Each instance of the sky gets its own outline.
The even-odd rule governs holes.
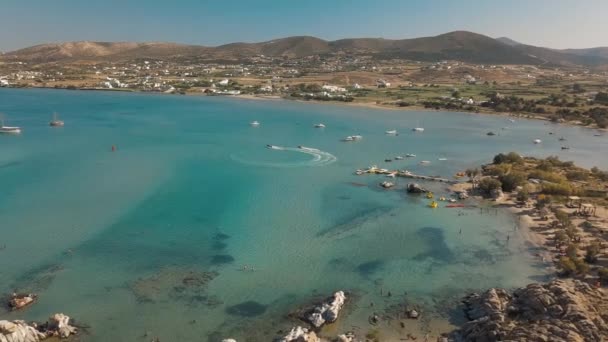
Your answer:
[[[467,30],[495,37],[506,36],[522,43],[555,48],[582,48],[608,45],[608,0],[349,0],[231,0],[225,1],[189,0],[157,1],[107,0],[99,1],[77,0],[1,0],[0,5],[0,51],[9,51],[37,44],[70,41],[165,41],[213,46],[234,42],[256,42],[294,35],[309,35],[330,40],[343,38],[378,37],[397,39],[431,36],[457,30]]]

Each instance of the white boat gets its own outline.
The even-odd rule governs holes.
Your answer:
[[[384,132],[386,133],[384,134],[391,135],[396,135],[398,134],[397,130],[388,130]]]
[[[515,120],[513,119],[509,119],[509,122],[514,123],[515,123]]]
[[[402,160],[405,158],[402,156],[397,156],[393,159],[398,160]]]
[[[360,135],[354,135],[351,137],[355,140],[361,140],[363,137]]]
[[[259,126],[261,124],[257,121],[252,121],[250,124],[250,126],[255,127]]]
[[[409,153],[407,154],[406,155],[407,158],[413,158],[417,156],[414,154]]]
[[[63,127],[64,125],[64,121],[58,119],[57,117],[57,113],[53,113],[53,118],[49,123],[50,126],[53,127]]]
[[[391,178],[395,178],[397,173],[398,172],[392,172],[388,174],[387,173],[386,177]]]
[[[363,170],[359,169],[355,171],[355,174],[358,175],[362,175],[366,172]]]
[[[348,136],[343,139],[343,141],[349,142],[354,141],[361,140],[363,137],[360,135],[351,135],[353,136]]]
[[[319,124],[315,124],[314,127],[317,128],[325,128],[326,126],[322,123],[317,123]]]
[[[5,126],[4,123],[3,119],[0,119],[0,133],[5,134],[19,134],[21,133],[21,129],[20,127],[10,126]]]
[[[542,141],[540,139],[536,139],[532,142],[534,142],[534,144],[540,144]]]
[[[417,132],[424,132],[424,128],[420,127],[416,127],[412,129],[412,131]]]
[[[447,161],[447,158],[438,158],[439,161]]]
[[[424,160],[419,163],[422,165],[429,164],[432,162],[425,160]]]

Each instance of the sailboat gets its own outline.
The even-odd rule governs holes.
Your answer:
[[[4,126],[4,121],[2,117],[0,117],[0,133],[3,134],[20,134],[21,132],[21,128],[19,127]]]
[[[49,123],[50,126],[53,127],[63,127],[64,125],[64,121],[58,119],[57,116],[57,112],[53,113],[53,118]]]
[[[419,126],[419,124],[417,124],[417,127],[413,128],[412,131],[417,132],[424,132],[424,128]]]

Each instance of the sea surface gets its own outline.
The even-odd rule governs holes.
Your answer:
[[[355,176],[352,171],[372,165],[450,178],[457,172],[489,161],[496,153],[514,151],[533,156],[555,155],[588,166],[608,167],[608,136],[596,137],[593,130],[522,120],[510,122],[505,117],[459,113],[380,110],[348,106],[225,98],[82,91],[1,89],[0,112],[5,114],[6,125],[23,127],[21,136],[0,136],[0,295],[16,291],[37,292],[40,301],[23,311],[0,314],[5,319],[45,320],[53,312],[67,313],[83,328],[83,341],[149,341],[157,336],[160,341],[217,341],[230,337],[243,341],[269,341],[298,322],[287,315],[308,302],[346,289],[351,299],[342,319],[321,333],[330,336],[350,330],[363,334],[378,327],[390,335],[404,332],[395,319],[408,307],[419,307],[424,319],[407,324],[410,332],[421,334],[458,321],[459,313],[453,306],[464,293],[493,286],[514,287],[542,279],[547,275],[517,227],[517,221],[503,210],[428,208],[429,199],[405,194],[406,179],[397,180],[397,189],[386,191],[377,186],[383,176]],[[66,124],[62,129],[47,126],[54,110]],[[423,183],[439,196],[449,194],[444,184]],[[413,152],[418,157],[387,163],[384,159]],[[364,136],[360,142],[345,143],[339,140],[354,133]],[[377,312],[384,320],[374,328],[367,318]],[[385,130],[398,129],[398,136],[386,136]],[[426,128],[422,134],[410,131],[416,125]],[[249,122],[259,120],[259,127],[250,127]],[[326,129],[312,128],[322,121]],[[267,143],[284,149],[266,149]],[[316,150],[301,150],[299,144]],[[565,143],[572,149],[560,150]]]

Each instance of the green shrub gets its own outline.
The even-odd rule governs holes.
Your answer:
[[[521,172],[511,172],[500,177],[499,179],[502,184],[502,190],[507,192],[511,192],[515,190],[518,186],[522,186],[526,181],[526,175]]]
[[[493,192],[499,189],[501,189],[502,185],[500,181],[496,179],[492,178],[484,178],[479,182],[478,187],[482,193],[486,196],[491,196]]]
[[[542,185],[542,193],[552,195],[565,196],[569,196],[573,193],[573,189],[572,188],[569,184],[566,183],[556,184],[547,183]]]
[[[564,275],[570,275],[576,273],[577,269],[576,265],[570,258],[566,257],[561,257],[558,263],[558,265]]]
[[[556,210],[555,213],[556,218],[560,223],[564,227],[568,227],[570,224],[570,218],[568,213],[562,210]]]
[[[509,152],[509,153],[505,155],[506,154],[501,153],[495,156],[492,163],[497,164],[509,163],[514,164],[522,164],[523,162],[523,158],[518,154],[514,152]]]
[[[566,177],[568,180],[575,181],[584,181],[588,179],[589,179],[589,173],[585,171],[581,170],[577,170],[573,171],[570,171],[566,173]]]
[[[598,270],[598,274],[600,281],[604,284],[608,284],[608,268],[604,267]]]
[[[527,188],[525,187],[517,193],[517,201],[521,202],[525,202],[528,201],[529,197],[529,192]]]
[[[592,242],[586,249],[585,260],[588,263],[594,263],[597,261],[601,248],[600,249],[600,244],[596,242]]]

